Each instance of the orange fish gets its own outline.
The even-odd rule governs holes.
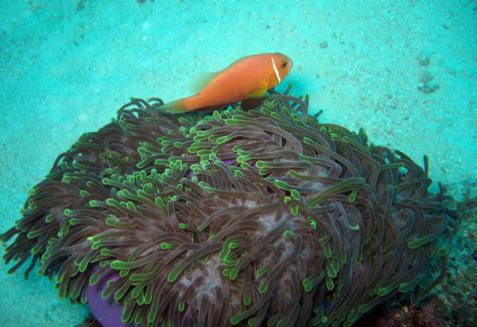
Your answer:
[[[162,106],[157,109],[171,113],[177,113],[193,111],[198,109],[225,106],[236,102],[251,99],[258,99],[264,96],[266,92],[276,86],[284,79],[291,69],[292,65],[291,59],[280,53],[266,53],[264,54],[252,55],[240,59],[218,73],[214,74],[205,82],[203,87],[197,94],[171,102]]]

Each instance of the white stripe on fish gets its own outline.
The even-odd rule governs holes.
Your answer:
[[[273,68],[279,83],[281,82],[281,79],[277,68],[274,60],[273,57],[271,57]]]

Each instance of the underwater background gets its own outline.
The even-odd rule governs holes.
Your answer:
[[[78,0],[64,1],[16,0],[2,3],[0,10],[0,113],[0,232],[8,230],[20,216],[20,210],[31,188],[45,177],[58,154],[66,150],[85,132],[94,131],[111,121],[117,109],[132,97],[144,98],[159,97],[167,102],[190,94],[194,77],[206,72],[216,71],[245,55],[275,51],[287,54],[293,61],[293,71],[278,88],[283,91],[290,82],[294,95],[309,94],[312,114],[324,109],[320,121],[342,125],[353,131],[364,128],[371,142],[401,150],[421,165],[424,153],[429,157],[430,176],[433,180],[432,190],[437,191],[437,183],[443,183],[450,195],[458,200],[461,228],[454,241],[447,282],[437,289],[445,307],[431,312],[451,315],[444,320],[470,326],[469,317],[475,314],[477,261],[476,231],[477,157],[477,1],[459,0],[435,1],[404,0],[398,1],[242,1]],[[26,281],[21,273],[7,274],[8,267],[2,264],[0,268],[0,326],[77,326],[89,314],[86,306],[72,304],[59,298],[53,284],[46,278],[33,274]]]

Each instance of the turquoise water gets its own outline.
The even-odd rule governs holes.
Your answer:
[[[160,97],[167,101],[189,95],[194,76],[221,69],[236,59],[249,54],[277,51],[287,54],[294,61],[293,70],[280,89],[292,82],[294,94],[309,94],[311,111],[325,110],[321,120],[342,125],[352,130],[364,127],[373,143],[399,149],[420,163],[425,153],[430,158],[430,175],[434,181],[445,183],[455,197],[461,198],[465,192],[477,193],[477,1],[471,1],[317,1],[239,1],[137,1],[129,0],[107,1],[19,1],[3,2],[0,14],[1,51],[0,56],[0,71],[2,78],[0,86],[0,232],[8,229],[15,221],[31,187],[43,179],[57,155],[70,147],[83,132],[95,130],[109,122],[118,108],[132,97]],[[8,275],[6,266],[0,264],[0,326],[73,326],[81,322],[87,312],[85,307],[60,300],[48,279],[33,275],[25,281],[21,273]]]

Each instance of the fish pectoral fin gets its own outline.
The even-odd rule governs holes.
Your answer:
[[[218,75],[220,73],[214,72],[208,72],[203,74],[196,78],[196,79],[192,84],[191,86],[192,90],[190,90],[194,93],[198,93]]]
[[[248,95],[249,98],[260,98],[264,96],[268,89],[266,88],[261,88],[263,89],[259,89],[249,94]]]

